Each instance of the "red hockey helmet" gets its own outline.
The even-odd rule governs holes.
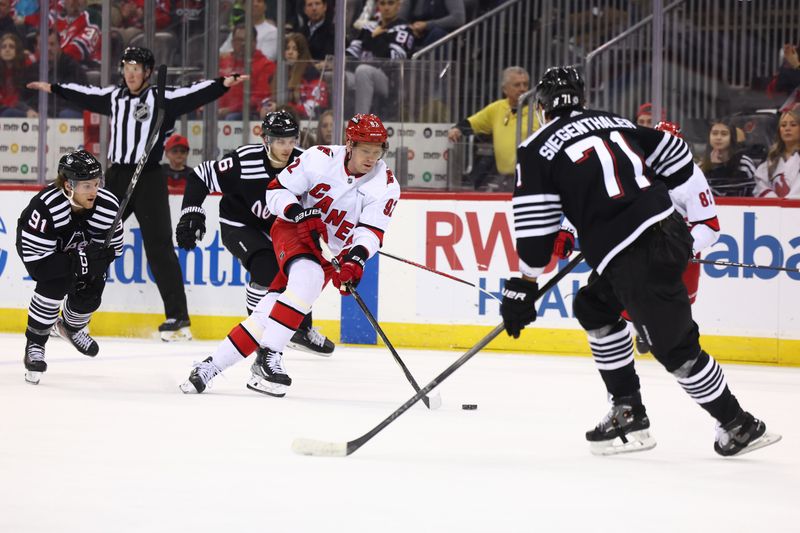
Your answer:
[[[666,132],[670,134],[679,138],[684,138],[679,124],[667,121],[660,121],[655,127],[655,129],[661,131]]]
[[[388,135],[387,131],[379,118],[373,114],[356,114],[348,123],[346,130],[346,139],[354,143],[359,142],[380,143],[386,147]]]

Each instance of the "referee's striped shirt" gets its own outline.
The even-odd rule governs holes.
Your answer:
[[[109,162],[116,164],[135,165],[144,153],[147,141],[155,126],[155,107],[157,88],[152,84],[137,95],[132,95],[126,87],[110,86],[105,88],[71,83],[66,84],[52,84],[52,92],[65,99],[75,103],[87,110],[109,116],[111,133],[108,154]],[[165,118],[159,133],[159,139],[148,159],[147,167],[157,166],[162,157],[164,139],[174,128],[174,124],[177,117],[209,103],[223,95],[227,90],[221,78],[213,80],[204,80],[185,87],[166,87],[165,98]]]

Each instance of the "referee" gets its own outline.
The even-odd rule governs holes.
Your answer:
[[[190,323],[181,270],[174,248],[168,198],[167,178],[159,164],[162,157],[165,134],[172,132],[177,117],[209,103],[223,95],[228,88],[243,81],[247,76],[234,75],[213,80],[204,80],[185,87],[166,87],[165,92],[165,115],[158,141],[150,154],[124,214],[124,221],[134,212],[140,225],[146,256],[164,304],[166,321],[158,327],[163,341],[191,340]],[[129,47],[124,50],[119,69],[124,82],[118,86],[101,87],[81,85],[72,83],[54,84],[38,81],[28,83],[27,88],[53,93],[89,111],[110,116],[111,137],[108,155],[111,164],[106,173],[107,188],[122,201],[138,161],[144,153],[147,140],[155,126],[156,88],[148,83],[155,64],[153,53],[147,48]]]

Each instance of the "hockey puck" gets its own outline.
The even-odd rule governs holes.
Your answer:
[[[477,410],[477,404],[462,404],[462,409],[465,410]]]

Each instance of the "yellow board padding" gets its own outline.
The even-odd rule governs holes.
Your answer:
[[[721,362],[768,364],[784,366],[800,366],[800,340],[753,337],[707,336],[700,337],[703,348]],[[492,330],[489,326],[382,323],[382,329],[396,348],[445,349],[465,352]],[[513,339],[502,333],[486,349],[507,352],[590,356],[586,334],[579,330],[547,328],[533,326],[525,329],[519,339]],[[113,312],[96,312],[91,320],[90,331],[93,335],[144,338],[158,338],[157,327],[164,319],[163,315]],[[243,317],[193,315],[191,328],[194,338],[202,340],[222,340]],[[26,327],[27,309],[0,309],[0,331],[23,333]],[[335,342],[339,342],[339,320],[315,320],[314,325]]]

